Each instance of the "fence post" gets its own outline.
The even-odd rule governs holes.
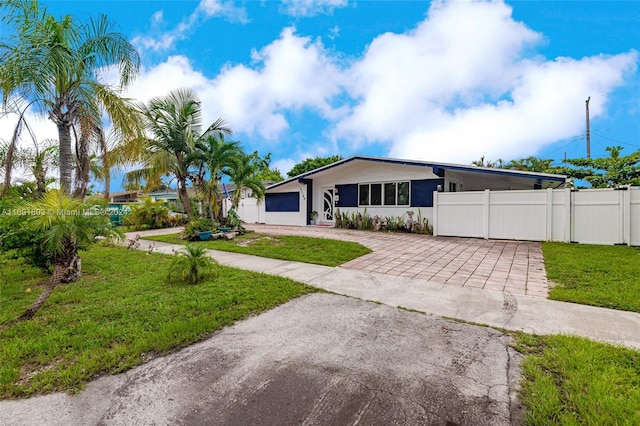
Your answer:
[[[631,243],[631,189],[630,185],[626,185],[626,190],[622,191],[621,190],[623,203],[622,208],[623,221],[622,222],[623,238],[622,242],[630,247]]]
[[[572,241],[571,234],[571,220],[572,216],[571,205],[571,188],[565,188],[564,191],[564,236],[563,241],[568,243]]]
[[[438,234],[438,191],[434,191],[433,194],[433,236],[437,236]]]
[[[552,232],[553,232],[553,188],[547,188],[546,195],[546,241],[551,241],[553,238]]]
[[[489,218],[490,210],[490,190],[486,188],[484,192],[483,207],[483,213],[484,217],[483,226],[484,226],[483,233],[483,239],[489,239],[489,228],[490,216]]]

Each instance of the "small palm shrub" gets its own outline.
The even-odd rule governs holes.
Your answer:
[[[182,282],[190,284],[196,284],[209,277],[217,277],[218,273],[218,263],[207,255],[205,247],[189,244],[182,250],[178,251],[169,266],[169,271],[167,275],[168,282]]]

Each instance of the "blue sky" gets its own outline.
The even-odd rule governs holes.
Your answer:
[[[640,149],[640,74],[638,70],[640,39],[640,1],[543,1],[469,2],[306,0],[243,1],[204,0],[191,1],[40,1],[54,15],[70,14],[82,20],[104,12],[139,49],[143,63],[142,73],[125,94],[144,102],[178,87],[192,87],[201,98],[207,124],[222,116],[248,152],[272,153],[273,164],[285,175],[295,163],[312,156],[364,154],[467,164],[482,157],[507,160],[533,155],[556,160],[585,156],[585,100],[590,97],[592,156],[603,156],[607,145],[623,145],[625,154]],[[37,133],[55,138],[55,127],[43,122]],[[108,81],[114,77],[105,71],[104,78]]]

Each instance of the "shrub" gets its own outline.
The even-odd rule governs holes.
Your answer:
[[[123,224],[126,226],[131,226],[137,231],[147,229],[154,229],[172,226],[173,220],[169,213],[169,209],[161,201],[154,201],[149,198],[144,198],[143,203],[132,207],[132,211],[124,217]]]
[[[191,284],[197,284],[205,278],[209,276],[217,276],[219,272],[218,269],[218,263],[207,255],[206,250],[203,246],[189,244],[182,250],[176,252],[176,256],[170,264],[167,279],[170,282],[185,282]]]
[[[188,223],[186,226],[182,236],[188,239],[196,235],[196,233],[203,231],[211,231],[217,229],[218,224],[210,219],[206,218],[198,218],[200,219],[195,219]]]

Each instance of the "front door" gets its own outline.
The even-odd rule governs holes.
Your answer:
[[[322,192],[323,196],[322,205],[322,213],[321,220],[325,222],[334,222],[334,188],[323,188]]]

